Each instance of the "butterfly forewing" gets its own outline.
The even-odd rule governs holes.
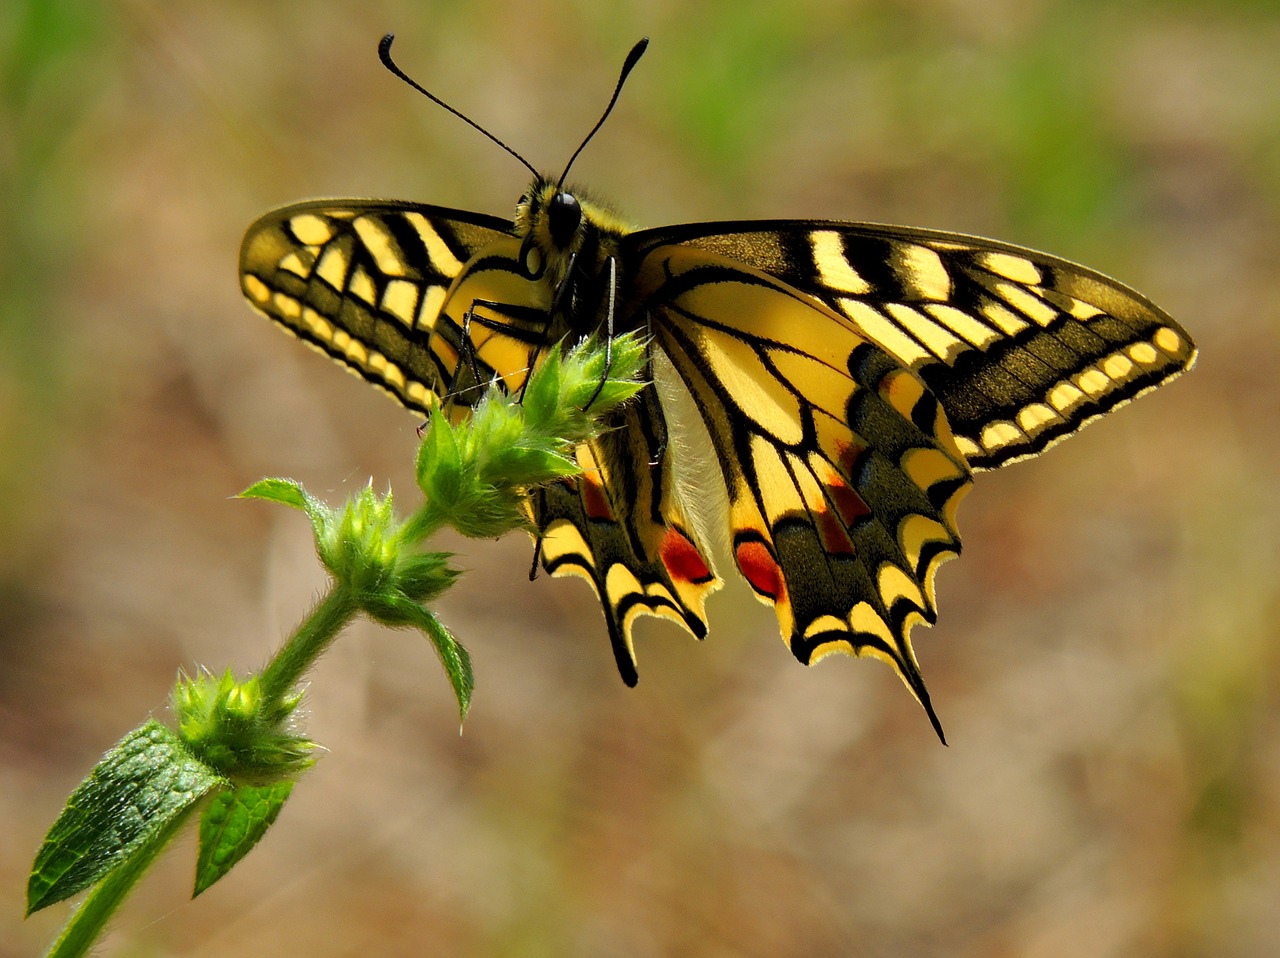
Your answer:
[[[512,241],[507,222],[489,216],[408,203],[322,200],[294,205],[266,214],[250,227],[242,244],[240,266],[242,291],[253,306],[297,336],[385,390],[408,408],[426,413],[437,406],[460,370],[461,318],[441,314],[452,284],[479,252]],[[527,357],[523,354],[513,361],[521,365]]]
[[[774,606],[782,634],[799,660],[807,663],[834,651],[876,656],[890,663],[927,706],[927,698],[908,636],[913,623],[936,620],[932,581],[938,564],[960,550],[954,510],[970,483],[969,470],[954,441],[939,405],[921,379],[871,342],[849,319],[769,275],[704,250],[659,245],[640,263],[636,290],[657,343],[692,394],[719,459],[729,499],[729,544],[738,569],[760,598]]]
[[[1037,454],[1099,416],[1178,375],[1194,362],[1195,346],[1180,326],[1145,297],[1100,273],[1056,257],[1004,243],[958,234],[871,224],[804,221],[704,224],[647,231],[633,237],[639,254],[663,243],[706,249],[774,275],[850,318],[870,339],[928,383],[942,407],[970,468],[988,469]]]

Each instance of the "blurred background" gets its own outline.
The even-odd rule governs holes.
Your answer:
[[[303,781],[265,842],[227,879],[192,904],[193,841],[170,852],[116,921],[104,955],[933,956],[1267,956],[1280,954],[1280,644],[1277,640],[1280,447],[1280,12],[1272,0],[1139,2],[793,0],[788,3],[256,2],[8,0],[0,9],[0,813],[0,957],[37,954],[65,920],[66,905],[21,920],[27,868],[64,798],[106,748],[152,713],[161,718],[178,669],[254,669],[324,587],[304,520],[286,509],[228,498],[262,475],[289,475],[336,502],[369,480],[411,502],[415,419],[252,314],[239,295],[235,264],[242,231],[264,209],[311,196],[386,196],[508,215],[526,177],[510,157],[386,73],[374,50],[389,29],[402,67],[543,167],[557,171],[604,106],[625,52],[641,34],[653,41],[614,115],[574,170],[639,224],[778,216],[877,220],[991,235],[1091,264],[1144,291],[1187,326],[1203,350],[1198,370],[1032,462],[981,477],[961,513],[967,553],[939,575],[941,623],[914,640],[952,746],[939,746],[924,715],[886,667],[837,657],[802,669],[778,640],[772,614],[738,590],[713,598],[707,642],[647,620],[639,631],[640,686],[619,682],[594,598],[580,581],[527,581],[529,541],[447,542],[470,572],[439,609],[474,657],[479,685],[464,735],[431,647],[417,635],[356,628],[317,667],[307,693],[307,731],[331,749]]]

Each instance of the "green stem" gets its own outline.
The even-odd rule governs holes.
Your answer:
[[[264,702],[273,703],[283,701],[290,694],[301,677],[336,638],[358,611],[358,606],[347,587],[335,584],[316,606],[285,645],[279,650],[260,674],[260,685]]]
[[[189,816],[201,805],[194,801],[185,809],[175,815],[147,841],[138,847],[136,851],[112,870],[88,895],[71,917],[61,935],[46,954],[46,958],[77,958],[87,955],[102,934],[107,923],[136,883],[185,824]]]
[[[444,524],[444,517],[440,516],[429,501],[412,513],[402,526],[400,534],[401,541],[410,545],[416,545],[428,539],[441,529]]]

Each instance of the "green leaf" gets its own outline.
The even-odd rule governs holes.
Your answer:
[[[401,602],[398,609],[402,624],[418,628],[430,639],[448,676],[458,702],[460,721],[465,720],[474,688],[474,675],[469,654],[433,613],[419,605],[408,602]]]
[[[481,479],[499,489],[519,490],[531,485],[546,483],[562,477],[576,475],[580,470],[576,462],[557,452],[547,448],[545,442],[542,449],[532,445],[513,445],[496,452],[485,464]]]
[[[451,553],[426,552],[406,556],[397,567],[397,587],[407,598],[416,603],[425,604],[434,600],[446,591],[462,573],[448,562],[452,557]]]
[[[274,822],[294,785],[291,780],[265,786],[244,786],[226,790],[216,795],[204,811],[200,824],[198,857],[193,897],[197,896],[221,878],[251,850]]]
[[[430,615],[429,620],[423,623],[424,629],[430,639],[449,678],[458,703],[460,722],[464,721],[468,713],[475,683],[473,670],[469,654],[464,646],[460,644],[443,624],[434,615]]]
[[[455,429],[443,415],[432,416],[427,433],[419,447],[416,466],[418,484],[428,498],[437,497],[450,500],[456,496],[461,480],[461,460]]]
[[[256,482],[240,493],[238,497],[265,500],[279,503],[309,512],[313,502],[300,484],[293,480],[277,478],[266,478]]]
[[[266,478],[258,481],[242,492],[239,498],[255,498],[287,505],[305,512],[311,521],[318,546],[321,540],[333,524],[334,514],[323,502],[307,493],[301,484],[293,480],[278,478]]]
[[[644,386],[638,379],[647,361],[647,352],[644,340],[637,334],[628,334],[613,339],[609,345],[609,361],[606,369],[605,348],[595,340],[588,340],[573,350],[566,359],[567,372],[562,403],[572,408],[587,411],[594,418],[600,419],[613,407],[635,395]]]
[[[223,777],[193,757],[175,733],[153,719],[116,744],[71,795],[63,811],[46,836],[34,862],[28,884],[28,914],[80,892],[99,881],[209,791],[227,783]]]
[[[546,359],[531,376],[523,400],[525,418],[532,428],[540,428],[554,416],[556,407],[560,401],[564,368],[560,345],[558,342],[551,350]]]

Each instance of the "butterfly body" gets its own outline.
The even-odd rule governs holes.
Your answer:
[[[614,415],[604,435],[576,450],[583,474],[530,492],[526,503],[543,568],[587,579],[600,599],[619,671],[628,685],[637,679],[631,628],[643,614],[673,619],[700,639],[708,633],[706,600],[722,584],[711,558],[717,540],[758,598],[775,609],[782,638],[805,664],[836,651],[885,660],[920,701],[941,735],[909,638],[913,625],[936,621],[935,572],[961,549],[955,513],[976,472],[1037,454],[1091,420],[1179,374],[1193,363],[1196,348],[1179,325],[1141,295],[1092,270],[1043,254],[978,237],[873,224],[812,221],[726,222],[632,231],[614,213],[545,177],[535,177],[511,220],[413,203],[347,200],[305,202],[268,213],[248,229],[241,253],[241,285],[252,306],[417,412],[466,409],[494,379],[514,394],[555,341],[643,329],[649,336],[653,383]],[[680,435],[706,444],[718,475],[692,474]]]

